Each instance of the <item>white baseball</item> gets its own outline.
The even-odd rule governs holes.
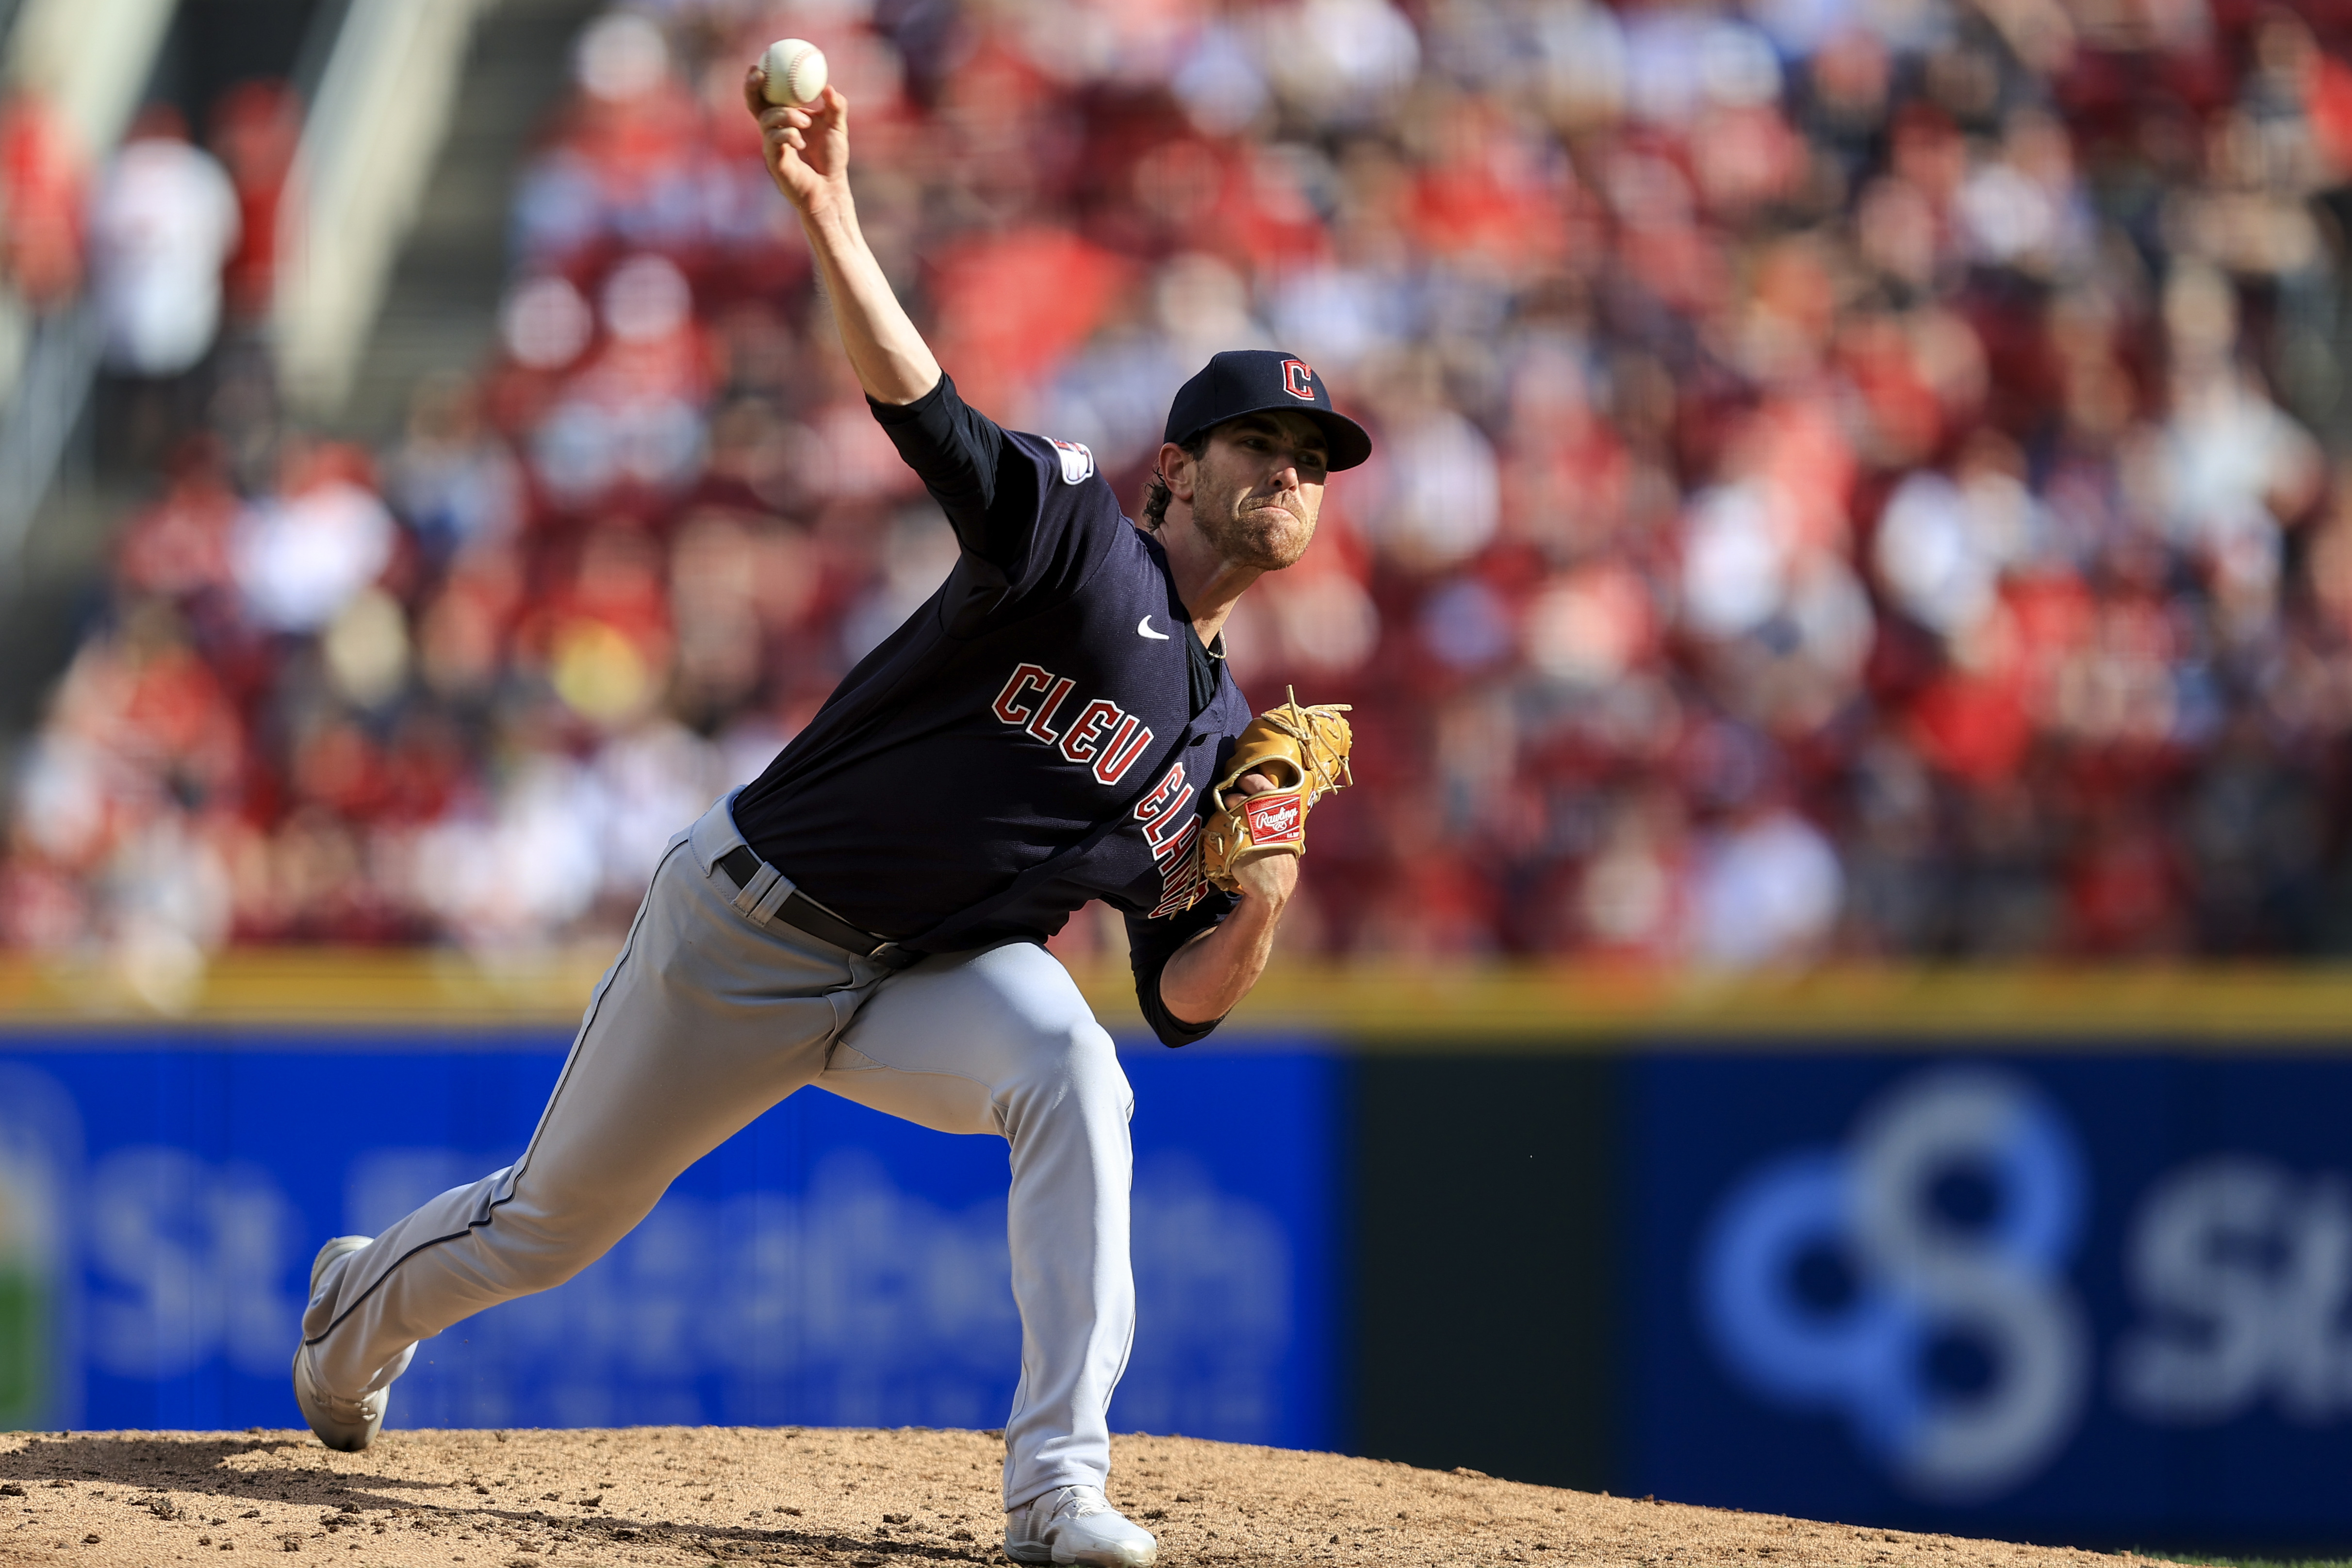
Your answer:
[[[788,38],[771,43],[759,62],[764,77],[764,96],[770,103],[803,107],[817,99],[826,85],[828,73],[825,57],[818,47],[806,40]]]

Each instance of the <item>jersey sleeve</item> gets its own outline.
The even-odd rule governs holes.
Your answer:
[[[1120,520],[1117,500],[1085,447],[1005,430],[962,401],[950,376],[942,373],[940,383],[922,397],[904,406],[868,401],[875,417],[941,507],[965,552],[986,563],[1015,595],[1071,587],[1104,547],[1103,529],[1087,525]]]
[[[1002,537],[1011,531],[996,506],[1005,434],[995,423],[961,400],[951,378],[943,372],[936,386],[910,405],[888,405],[868,398],[869,408],[903,458],[938,500],[964,549],[1003,566],[1004,556],[1018,549],[1019,540]]]
[[[1139,1010],[1158,1038],[1168,1047],[1180,1047],[1203,1038],[1216,1028],[1222,1018],[1195,1023],[1175,1017],[1160,995],[1160,982],[1168,961],[1191,937],[1221,922],[1238,902],[1234,896],[1213,889],[1189,909],[1169,917],[1153,920],[1129,913],[1125,916]]]

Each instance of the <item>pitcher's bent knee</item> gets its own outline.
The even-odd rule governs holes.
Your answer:
[[[1031,1045],[1024,1068],[999,1096],[1007,1114],[1007,1136],[1017,1136],[1019,1129],[1039,1118],[1074,1117],[1089,1123],[1115,1121],[1123,1125],[1132,1118],[1132,1090],[1118,1062],[1115,1045],[1109,1034],[1089,1017],[1061,1030],[1041,1032]]]

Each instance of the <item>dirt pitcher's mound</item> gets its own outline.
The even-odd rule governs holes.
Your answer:
[[[566,1564],[851,1563],[1003,1563],[997,1438],[961,1431],[640,1427],[615,1431],[389,1432],[362,1455],[331,1453],[307,1433],[0,1435],[0,1564],[236,1565],[255,1552],[304,1552],[347,1568],[560,1568]],[[1161,1537],[1163,1564],[1713,1563],[2040,1567],[2092,1554],[1879,1531],[1592,1495],[1358,1458],[1141,1436],[1117,1439],[1111,1500]]]

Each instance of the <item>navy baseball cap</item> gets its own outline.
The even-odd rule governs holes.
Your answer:
[[[1370,456],[1371,440],[1360,425],[1334,410],[1322,378],[1300,358],[1280,350],[1238,350],[1218,353],[1177,392],[1169,413],[1164,440],[1180,446],[1221,423],[1247,415],[1287,410],[1306,415],[1323,427],[1328,446],[1328,469],[1335,471],[1360,465]]]

